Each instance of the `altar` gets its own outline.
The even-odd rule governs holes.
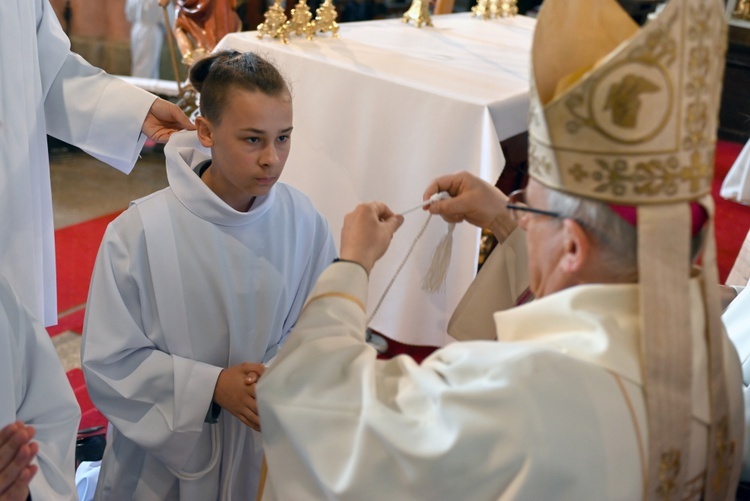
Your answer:
[[[338,246],[344,215],[361,202],[380,200],[399,213],[420,204],[425,187],[436,177],[464,169],[494,184],[505,165],[500,142],[527,129],[530,53],[535,20],[524,16],[483,21],[464,13],[433,16],[434,27],[417,28],[394,19],[341,24],[338,39],[322,33],[312,41],[292,36],[288,45],[267,37],[259,40],[255,31],[227,35],[216,48],[258,52],[275,63],[290,83],[294,102],[294,128],[291,153],[281,180],[305,192],[329,222]],[[428,269],[435,249],[449,226],[439,218],[433,217],[369,326],[403,343],[443,345],[452,339],[446,333],[447,320],[476,273],[480,231],[467,223],[456,225],[450,266],[444,291],[431,294],[421,291],[421,282]],[[386,254],[372,270],[367,311],[372,312],[428,217],[426,211],[409,212]]]

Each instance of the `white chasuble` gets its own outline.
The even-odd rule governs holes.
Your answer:
[[[191,169],[209,157],[200,147],[194,131],[174,134],[165,149],[170,187],[137,202],[108,226],[97,258],[88,305],[81,359],[92,401],[112,423],[112,436],[105,453],[97,489],[98,499],[254,499],[263,451],[257,434],[223,409],[215,425],[206,422],[217,378],[223,368],[243,362],[263,363],[273,357],[294,324],[317,277],[337,255],[328,225],[306,196],[286,184],[277,183],[266,197],[257,197],[249,212],[236,212],[215,195]],[[162,198],[169,229],[162,236],[162,246],[153,247],[145,233],[140,206]],[[152,269],[160,258],[154,253],[172,247],[177,250],[169,258],[178,270],[168,283],[154,283],[155,276],[164,277],[163,270]],[[158,307],[177,299],[186,318],[174,318],[174,308],[164,312]]]
[[[498,340],[455,342],[433,353],[420,365],[404,355],[382,362],[364,341],[367,278],[361,267],[348,263],[336,263],[324,272],[287,343],[259,383],[259,402],[268,470],[264,500],[366,500],[418,499],[441,500],[630,500],[643,498],[648,442],[639,353],[638,285],[587,285],[574,287],[495,315]],[[705,467],[708,413],[705,346],[702,332],[693,332],[694,404],[687,478],[699,489]],[[729,340],[725,340],[732,412],[741,412],[740,369]],[[698,283],[692,283],[693,315],[703,316]]]
[[[53,325],[57,320],[53,225],[47,138],[47,134],[79,147],[95,157],[125,172],[132,168],[145,138],[139,135],[144,119],[155,97],[91,66],[78,56],[70,52],[70,44],[48,0],[3,0],[0,4],[0,195],[0,274],[5,275],[29,310],[47,325]]]
[[[0,275],[0,428],[18,420],[37,429],[34,440],[39,446],[39,452],[34,462],[40,467],[30,485],[30,492],[33,500],[66,500],[77,499],[74,482],[75,460],[75,443],[80,417],[80,410],[74,394],[61,365],[56,351],[46,330],[19,302],[10,285]]]

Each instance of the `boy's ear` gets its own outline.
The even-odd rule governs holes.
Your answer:
[[[195,118],[195,123],[198,137],[200,142],[204,147],[209,148],[213,146],[212,129],[211,124],[205,117],[199,116]]]

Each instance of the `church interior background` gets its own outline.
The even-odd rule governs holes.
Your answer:
[[[127,207],[129,201],[165,187],[167,183],[161,146],[150,146],[145,149],[132,174],[127,176],[105,166],[96,160],[61,143],[50,140],[50,151],[55,228],[61,230],[107,215],[115,214]],[[130,25],[124,16],[125,0],[50,0],[72,44],[72,49],[93,64],[115,75],[128,75],[130,71]],[[746,94],[750,77],[750,30],[732,27],[721,118],[724,138],[736,144],[736,153],[747,138],[750,126],[750,100]],[[401,0],[336,0],[340,21],[398,17],[409,7],[408,2]],[[75,371],[80,365],[80,332],[63,330],[57,331],[53,338],[66,371]],[[266,5],[251,4],[250,0],[242,0],[238,10],[245,30],[252,30]],[[635,16],[643,16],[658,3],[652,0],[620,0]],[[164,44],[161,60],[161,79],[175,80],[168,45]],[[532,14],[542,0],[519,0],[519,12]],[[474,0],[455,0],[454,12],[469,11]],[[375,9],[362,10],[363,2],[369,2]],[[82,422],[82,427],[100,422],[95,419]],[[75,389],[78,376],[68,374]],[[84,305],[75,305],[72,313],[81,312]],[[76,255],[57,257],[74,262]],[[746,208],[746,219],[750,222],[750,208]],[[85,402],[86,395],[79,395],[79,401]],[[249,12],[251,5],[258,11]],[[308,0],[312,8],[315,0]]]

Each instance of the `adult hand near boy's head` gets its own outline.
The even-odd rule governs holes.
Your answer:
[[[38,452],[38,444],[31,441],[36,433],[33,427],[27,426],[20,422],[15,422],[4,427],[0,432],[0,501],[26,501],[29,495],[29,485],[31,480],[37,472],[38,466],[30,464]]]
[[[157,98],[152,105],[144,121],[142,128],[142,132],[150,139],[159,143],[166,143],[169,138],[173,133],[184,129],[191,130],[195,130],[195,126],[178,106],[161,98]]]

